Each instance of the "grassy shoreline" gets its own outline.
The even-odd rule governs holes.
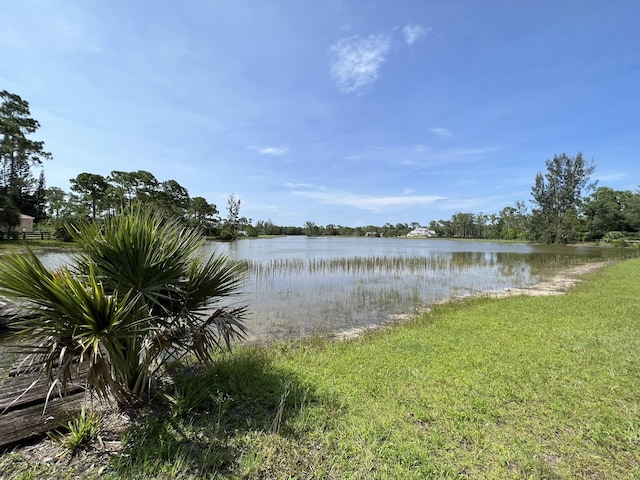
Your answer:
[[[0,478],[371,478],[640,478],[640,259],[633,259],[603,268],[565,295],[540,297],[470,298],[437,306],[415,319],[392,328],[373,331],[346,342],[314,338],[262,346],[244,346],[207,370],[185,368],[166,389],[167,397],[156,399],[147,415],[141,415],[125,433],[122,448],[105,429],[103,446],[44,462],[36,446],[0,456]]]
[[[48,250],[59,251],[72,250],[76,248],[75,244],[71,242],[64,242],[56,240],[29,240],[25,241],[21,240],[4,240],[0,242],[0,255],[7,253],[14,253],[22,251],[26,248],[28,248],[35,252],[50,251]]]

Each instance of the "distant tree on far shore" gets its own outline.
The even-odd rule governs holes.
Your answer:
[[[533,239],[547,243],[568,243],[580,239],[582,225],[580,216],[585,194],[589,192],[595,188],[596,182],[591,182],[590,178],[595,169],[595,165],[583,159],[582,153],[578,153],[575,157],[570,157],[564,153],[546,161],[547,173],[538,173],[531,191],[534,206],[531,219],[531,224]]]

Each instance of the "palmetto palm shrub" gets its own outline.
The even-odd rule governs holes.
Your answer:
[[[51,382],[66,385],[77,365],[88,361],[87,385],[103,396],[113,395],[121,406],[132,406],[141,400],[155,374],[170,360],[178,360],[191,353],[200,362],[211,362],[216,351],[231,347],[232,341],[244,338],[246,306],[236,306],[232,301],[245,281],[245,270],[242,265],[218,254],[202,260],[199,252],[203,239],[198,232],[182,227],[176,221],[166,220],[147,208],[134,207],[126,212],[99,222],[78,224],[71,233],[79,249],[70,264],[53,270],[46,269],[32,251],[0,257],[0,295],[18,300],[25,313],[17,325],[24,350],[47,370]]]

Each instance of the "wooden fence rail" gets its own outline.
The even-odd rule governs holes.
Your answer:
[[[6,232],[0,231],[0,240],[23,240],[27,241],[46,240],[51,240],[52,238],[51,232],[40,231],[30,232],[23,231],[23,232],[14,231],[10,232]]]

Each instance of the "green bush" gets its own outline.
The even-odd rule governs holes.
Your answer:
[[[24,307],[25,314],[19,325],[26,352],[44,365],[52,381],[65,382],[70,376],[72,365],[78,360],[89,362],[88,385],[102,395],[113,394],[121,406],[131,406],[139,402],[154,376],[168,361],[192,354],[201,362],[212,361],[215,350],[230,348],[232,340],[245,336],[244,318],[246,306],[231,308],[221,304],[222,300],[237,293],[244,281],[245,267],[220,255],[214,255],[205,261],[198,255],[203,239],[197,232],[182,227],[174,221],[166,221],[150,209],[134,207],[123,214],[106,219],[103,223],[81,223],[70,232],[80,251],[69,265],[48,271],[32,251],[5,256],[0,259],[0,295],[18,300]]]
[[[605,234],[600,241],[601,242],[606,244],[610,244],[613,246],[619,246],[621,247],[630,245],[627,241],[627,236],[624,232],[616,231],[610,231]]]

